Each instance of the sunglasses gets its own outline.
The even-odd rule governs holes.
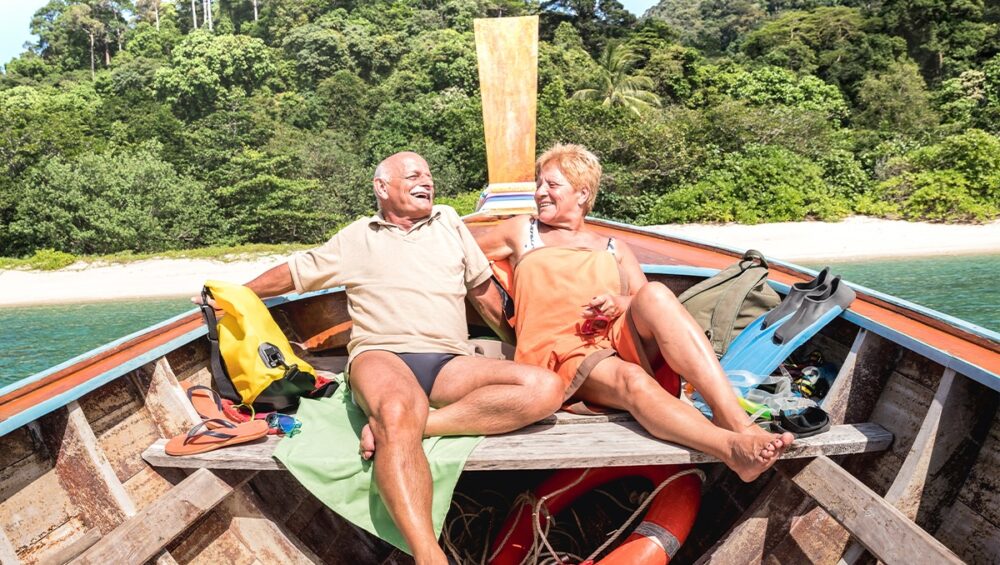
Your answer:
[[[271,413],[266,417],[266,421],[269,427],[275,429],[279,430],[284,434],[291,437],[298,433],[301,429],[301,423],[294,416],[277,413]]]
[[[606,315],[598,315],[593,318],[586,319],[582,324],[580,328],[580,334],[586,337],[590,337],[605,333],[610,325],[612,320]]]

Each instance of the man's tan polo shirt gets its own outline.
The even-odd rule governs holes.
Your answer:
[[[385,221],[381,214],[354,222],[341,230],[322,246],[293,256],[288,262],[297,292],[345,286],[348,299],[348,311],[353,322],[351,339],[348,345],[349,361],[364,351],[377,349],[395,352],[471,354],[464,303],[467,291],[487,281],[491,275],[489,263],[465,225],[451,206],[435,205],[429,217],[415,224],[409,232]]]

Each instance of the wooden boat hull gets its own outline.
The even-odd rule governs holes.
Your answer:
[[[197,313],[177,318],[31,378],[22,387],[0,390],[0,559],[1,563],[119,562],[408,563],[410,558],[342,521],[282,471],[184,469],[150,465],[141,455],[151,444],[189,428],[197,417],[180,392],[179,380],[209,383],[207,346]],[[754,483],[744,484],[719,464],[702,464],[709,477],[698,522],[674,563],[839,562],[871,559],[865,547],[886,562],[940,562],[938,554],[913,552],[928,547],[945,547],[943,556],[971,562],[996,562],[1000,557],[1000,417],[997,410],[1000,381],[1000,347],[994,335],[971,326],[957,327],[943,317],[862,289],[856,304],[808,343],[839,364],[841,371],[825,406],[836,424],[874,423],[893,434],[891,447],[869,453],[784,461]],[[632,245],[649,276],[678,292],[735,260],[735,252],[608,222],[593,222],[593,227]],[[350,329],[343,292],[333,291],[270,300],[273,314],[290,336],[307,344],[319,364],[334,369],[341,363]],[[466,473],[459,486],[460,497],[477,498],[499,489],[508,505],[514,491],[537,482],[546,471],[478,471]],[[775,263],[771,277],[779,290],[809,275],[793,265]],[[477,318],[469,318],[474,334],[487,332]],[[489,223],[473,223],[472,230],[489,229]]]

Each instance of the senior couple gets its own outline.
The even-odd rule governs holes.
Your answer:
[[[374,458],[374,476],[385,504],[411,549],[417,563],[447,563],[431,526],[431,475],[421,444],[422,437],[496,434],[515,430],[552,414],[565,400],[576,399],[628,411],[654,436],[715,455],[744,480],[750,482],[771,466],[793,439],[790,434],[772,435],[750,424],[701,329],[664,285],[648,282],[628,246],[590,231],[583,220],[595,202],[601,174],[598,158],[579,145],[555,145],[536,162],[537,218],[517,217],[504,221],[476,241],[452,208],[433,205],[434,183],[427,162],[414,152],[392,154],[376,168],[373,183],[379,213],[345,227],[322,246],[296,255],[246,285],[262,297],[345,285],[353,327],[349,347],[349,387],[369,419],[361,438],[361,455]],[[517,347],[514,362],[474,357],[469,346],[464,301],[469,298],[486,319],[495,319],[497,296],[488,259],[508,259],[514,271]],[[640,356],[658,354],[699,391],[713,410],[714,422],[660,387],[638,362]],[[607,327],[597,335],[582,330],[587,319],[605,321]]]

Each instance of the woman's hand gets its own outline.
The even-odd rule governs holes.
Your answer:
[[[594,318],[601,315],[605,316],[611,319],[615,319],[625,313],[629,306],[631,301],[631,297],[618,295],[606,294],[595,296],[586,306],[581,315],[585,318]]]

